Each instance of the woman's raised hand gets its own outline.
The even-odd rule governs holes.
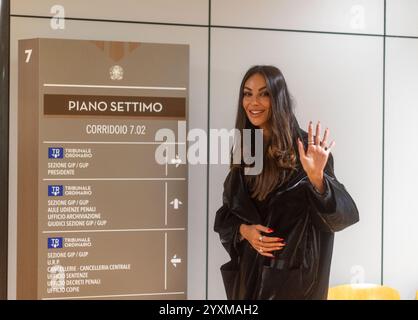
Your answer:
[[[298,146],[300,158],[301,163],[308,177],[318,190],[323,191],[323,171],[327,162],[331,149],[335,145],[335,141],[333,141],[328,145],[329,130],[330,129],[326,128],[322,141],[320,136],[321,132],[321,126],[320,122],[317,123],[315,136],[313,136],[313,125],[311,120],[308,126],[308,146],[306,152],[302,142],[298,137]]]
[[[277,250],[282,250],[285,245],[282,238],[266,236],[262,235],[261,232],[268,233],[274,232],[273,230],[264,226],[260,225],[251,225],[241,224],[240,229],[240,233],[251,245],[259,254],[268,257],[274,258],[274,255],[270,252]]]

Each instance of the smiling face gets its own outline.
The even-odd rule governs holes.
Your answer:
[[[268,129],[267,125],[270,117],[271,111],[271,98],[267,90],[266,81],[263,75],[258,72],[247,79],[244,85],[243,96],[243,107],[250,122],[255,126],[266,130]]]

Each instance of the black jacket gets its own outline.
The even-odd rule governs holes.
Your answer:
[[[354,202],[342,184],[338,182],[334,174],[332,154],[330,154],[324,173],[327,192],[325,197],[316,193],[299,162],[296,172],[288,182],[271,193],[266,204],[265,211],[261,214],[250,196],[245,182],[242,168],[232,168],[224,182],[223,205],[216,213],[214,229],[219,234],[221,242],[231,257],[231,261],[221,266],[221,271],[228,299],[327,299],[330,268],[333,246],[334,232],[339,231],[359,221],[358,211]],[[261,224],[271,228],[275,232],[265,235],[283,237],[286,243],[284,249],[274,252],[275,259],[262,256],[245,240],[239,241],[239,227],[242,223],[251,224]],[[307,144],[307,132],[299,131],[303,142]]]

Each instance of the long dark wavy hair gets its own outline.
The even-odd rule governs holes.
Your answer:
[[[246,73],[242,80],[239,94],[238,109],[235,126],[240,132],[243,138],[243,129],[252,129],[252,134],[256,128],[249,120],[243,107],[244,87],[247,80],[254,74],[260,74],[266,79],[266,89],[270,97],[271,105],[271,110],[268,125],[270,132],[269,139],[264,142],[263,153],[263,169],[259,175],[246,175],[245,178],[252,197],[261,201],[265,199],[271,191],[287,182],[296,170],[297,164],[297,148],[296,139],[298,135],[299,126],[293,111],[293,107],[292,103],[285,79],[281,71],[277,67],[266,65],[258,65],[250,68]],[[231,167],[237,166],[231,163]],[[242,162],[239,166],[245,166]],[[254,152],[253,146],[251,151]]]

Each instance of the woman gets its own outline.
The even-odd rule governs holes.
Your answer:
[[[321,139],[321,127],[319,121],[314,136],[312,121],[308,124],[308,133],[300,129],[292,109],[291,99],[283,75],[275,66],[255,66],[247,71],[241,83],[236,126],[241,131],[245,129],[263,129],[263,168],[261,173],[253,176],[244,174],[244,163],[232,165],[224,184],[223,205],[216,213],[214,230],[219,233],[221,242],[231,257],[231,261],[222,266],[221,270],[228,299],[326,299],[329,285],[329,277],[333,246],[334,232],[341,230],[359,221],[358,211],[354,202],[343,185],[338,182],[333,172],[333,159],[330,151],[335,142],[328,143],[329,132],[328,127]]]

